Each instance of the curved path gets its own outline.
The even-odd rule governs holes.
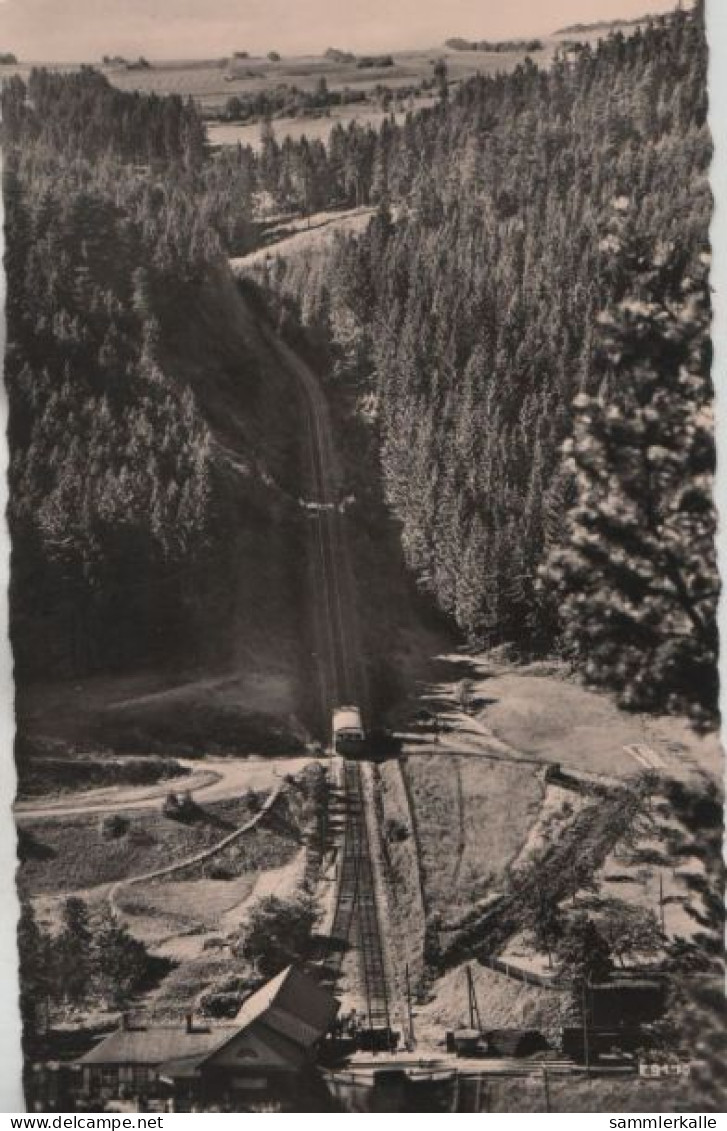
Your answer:
[[[205,759],[203,763],[177,758],[178,763],[190,769],[190,775],[165,780],[152,787],[131,787],[121,786],[89,791],[42,804],[33,801],[16,803],[14,810],[16,820],[51,820],[88,815],[157,808],[161,799],[169,792],[191,792],[196,802],[207,804],[236,797],[249,789],[260,790],[272,790],[287,773],[297,774],[311,761],[308,756],[297,756],[285,759],[245,758]]]

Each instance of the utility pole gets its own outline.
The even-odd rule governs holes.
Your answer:
[[[410,980],[409,964],[407,963],[405,966],[406,991],[407,997],[407,1005],[409,1029],[409,1035],[410,1041],[413,1045],[415,1040],[412,1005],[412,1000]]]
[[[586,1077],[590,1079],[590,1055],[588,1025],[587,1000],[588,978],[587,975],[583,982],[582,995],[582,1011],[583,1029],[584,1051],[584,1057]]]
[[[542,1070],[546,1112],[551,1113],[551,1103],[548,1072],[547,1068],[544,1064]]]
[[[482,1032],[482,1025],[477,1002],[471,967],[468,963],[466,967],[466,972],[468,991],[468,1000],[469,1008],[470,1028],[480,1033]]]
[[[659,897],[660,917],[662,934],[666,935],[665,922],[665,909],[664,902],[663,879],[663,874],[661,870],[659,872]]]

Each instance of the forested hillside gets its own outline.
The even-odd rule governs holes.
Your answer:
[[[41,666],[101,667],[167,649],[213,575],[216,593],[227,589],[231,528],[244,540],[246,561],[256,561],[259,530],[278,530],[267,550],[281,567],[292,547],[274,517],[294,499],[296,412],[236,302],[223,260],[256,246],[263,215],[373,203],[378,211],[367,230],[288,261],[273,259],[254,270],[265,302],[306,333],[310,354],[335,383],[337,411],[355,413],[360,449],[345,452],[359,498],[369,490],[368,521],[379,521],[381,495],[399,522],[405,559],[421,587],[473,643],[513,643],[523,655],[565,648],[634,704],[714,715],[714,621],[717,585],[713,559],[712,461],[706,268],[710,206],[704,17],[700,5],[599,43],[567,48],[546,71],[528,60],[511,74],[473,78],[452,89],[441,72],[438,104],[380,128],[336,125],[328,143],[277,139],[268,124],[259,154],[241,146],[210,154],[194,105],[179,99],[119,93],[94,71],[9,80],[3,95],[10,288],[7,381],[10,389],[15,617],[28,617],[42,634],[58,619]],[[607,449],[601,474],[615,494],[586,482],[591,408],[629,415],[632,400],[656,419],[640,434],[648,467],[635,481],[645,498],[651,541],[646,547],[605,513],[631,485],[616,474],[633,439]],[[606,577],[603,561],[577,550],[597,527],[606,557],[630,563]],[[676,334],[682,342],[664,369],[668,404],[649,402],[668,347]],[[676,518],[667,505],[675,482],[700,481]],[[125,632],[108,635],[121,601],[127,614]],[[16,631],[21,668],[34,635]],[[668,471],[648,463],[658,451],[669,452]],[[703,548],[698,555],[665,551],[688,542]],[[635,631],[639,641],[623,661],[623,640]],[[669,577],[659,594],[645,571]],[[659,671],[656,690],[641,678],[647,669]],[[575,598],[586,576],[590,606]],[[696,426],[703,447],[690,450]]]
[[[284,528],[288,489],[297,481],[293,410],[235,299],[218,232],[204,204],[204,131],[192,103],[117,93],[97,73],[87,70],[73,76],[34,71],[27,86],[13,78],[3,92],[8,283],[6,380],[10,399],[10,520],[13,539],[12,625],[18,674],[69,676],[173,658],[182,666],[210,654],[218,665],[233,653],[266,609],[271,620],[289,618],[291,593],[281,574],[294,533]]]
[[[578,483],[562,445],[573,431],[573,405],[579,395],[622,405],[634,380],[634,358],[627,365],[603,335],[608,312],[619,304],[672,303],[671,312],[652,306],[666,346],[669,340],[668,318],[682,318],[675,305],[689,276],[700,279],[707,305],[707,320],[696,319],[703,347],[708,339],[708,300],[701,257],[707,252],[711,196],[707,178],[711,147],[706,123],[706,43],[701,12],[678,13],[626,38],[620,32],[593,49],[586,45],[545,72],[528,62],[511,75],[470,80],[438,105],[398,126],[386,124],[379,135],[332,137],[327,161],[342,198],[379,202],[379,213],[364,235],[341,238],[328,252],[273,262],[258,269],[261,283],[269,292],[282,296],[326,345],[338,379],[358,391],[360,410],[376,432],[387,499],[401,522],[406,558],[422,584],[473,641],[491,643],[514,641],[524,653],[555,647],[561,641],[558,610],[562,597],[539,581],[547,556],[569,539],[570,507],[577,501]],[[715,588],[712,554],[703,559],[704,579],[693,563],[680,563],[674,587],[680,604],[673,631],[678,638],[699,623],[704,630],[695,653],[664,661],[671,673],[649,705],[680,707],[695,697],[709,713],[715,709],[715,682],[703,693],[691,685],[714,663]],[[701,365],[702,392],[681,388],[682,407],[708,405],[712,389]],[[656,513],[669,495],[657,474],[640,482]],[[703,545],[710,546],[709,453],[699,475],[707,474],[707,499],[701,498]],[[655,298],[648,263],[663,265],[659,294]],[[643,637],[638,645],[647,661],[660,642]],[[628,663],[611,683],[623,691]],[[348,169],[357,168],[357,184],[347,191]],[[599,572],[591,561],[591,581],[597,587]],[[649,698],[635,693],[629,701],[641,705]],[[629,553],[617,540],[614,553]],[[659,572],[659,554],[649,568]]]

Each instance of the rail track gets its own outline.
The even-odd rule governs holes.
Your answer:
[[[371,850],[365,811],[365,801],[360,763],[344,762],[344,777],[345,828],[332,932],[334,970],[339,974],[344,951],[350,947],[357,950],[368,1028],[372,1030],[391,1030],[390,1006],[384,950],[382,942]]]
[[[310,491],[318,508],[311,517],[311,551],[320,591],[317,613],[317,634],[322,726],[329,728],[332,708],[350,701],[367,711],[368,691],[355,598],[355,586],[344,520],[338,509],[339,472],[327,402],[313,373],[285,343],[268,331],[268,340],[291,372],[296,376],[301,391],[308,443],[308,470]],[[338,980],[345,950],[356,951],[369,1029],[390,1029],[390,1006],[383,939],[376,897],[374,869],[365,808],[366,803],[359,764],[344,762],[344,826],[332,932],[332,951],[330,963]]]

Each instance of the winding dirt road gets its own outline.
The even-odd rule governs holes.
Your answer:
[[[158,808],[161,800],[169,791],[191,792],[197,804],[205,804],[237,797],[248,790],[273,791],[286,774],[298,774],[311,760],[307,757],[297,757],[273,759],[250,757],[246,758],[205,759],[204,763],[182,759],[176,760],[191,771],[189,776],[169,779],[152,787],[128,787],[120,786],[88,791],[40,804],[32,801],[16,803],[14,810],[16,820],[51,820],[79,816]]]

